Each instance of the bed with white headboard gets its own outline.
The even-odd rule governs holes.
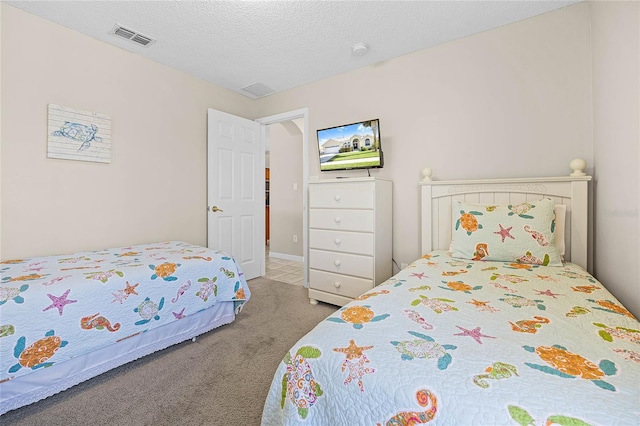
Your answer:
[[[589,270],[588,253],[588,184],[591,178],[583,171],[586,165],[585,160],[577,159],[570,162],[574,172],[567,176],[534,178],[497,179],[447,181],[431,181],[431,169],[423,170],[423,179],[421,185],[421,212],[422,236],[421,243],[422,253],[427,253],[433,250],[448,250],[450,246],[452,225],[452,203],[456,200],[482,204],[516,204],[548,198],[554,200],[555,204],[564,207],[561,211],[566,212],[563,238],[565,249],[564,258]]]
[[[610,425],[637,424],[640,419],[640,322],[589,272],[588,220],[590,176],[584,175],[585,161],[573,160],[571,176],[551,178],[431,181],[431,171],[425,168],[421,189],[421,226],[422,256],[389,280],[366,293],[328,317],[292,347],[277,368],[263,411],[262,425],[325,424],[511,424]],[[512,248],[525,252],[510,257]]]

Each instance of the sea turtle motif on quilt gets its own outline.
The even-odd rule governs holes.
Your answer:
[[[166,262],[157,266],[153,265],[149,265],[149,268],[153,270],[154,274],[151,277],[152,281],[158,278],[162,278],[165,281],[174,281],[178,279],[172,275],[181,264]]]
[[[208,299],[211,295],[217,296],[217,286],[216,282],[218,277],[214,275],[214,277],[210,279],[206,277],[198,279],[198,281],[200,284],[200,288],[195,294],[199,297],[206,303]]]
[[[527,411],[520,407],[511,405],[507,408],[512,419],[520,426],[527,426],[539,424],[566,426],[592,426],[591,424],[576,418],[560,415],[552,415],[547,418],[545,422],[537,422]]]
[[[10,300],[13,300],[15,303],[20,304],[24,302],[24,298],[19,294],[25,291],[29,288],[29,284],[24,284],[18,288],[0,287],[0,305],[4,304]]]
[[[519,308],[529,306],[536,306],[540,310],[546,310],[546,307],[542,304],[543,300],[535,299],[534,300],[528,299],[522,296],[511,294],[505,294],[506,298],[500,298],[499,300],[511,305],[511,306],[515,308]]]
[[[614,352],[623,358],[628,361],[632,361],[637,363],[640,364],[640,352],[626,349],[618,348],[613,349],[613,353]]]
[[[540,265],[523,262],[520,260],[526,258],[526,256],[524,256],[514,262],[508,263],[504,265],[504,267],[509,269],[524,270],[531,272],[532,271],[536,268],[539,268]]]
[[[342,323],[351,323],[355,329],[362,329],[365,323],[381,321],[390,316],[390,314],[375,315],[374,311],[370,307],[370,305],[362,305],[358,306],[352,306],[341,309],[340,318],[334,316],[327,318],[327,321]]]
[[[7,276],[2,277],[2,281],[3,283],[14,282],[21,282],[38,280],[46,277],[50,275],[51,274],[41,274],[33,273],[31,274],[11,277]]]
[[[423,295],[419,295],[420,298],[412,301],[411,304],[412,306],[416,306],[420,304],[427,306],[433,310],[437,315],[443,312],[454,311],[458,311],[458,308],[450,304],[456,301],[444,298],[430,298]]]
[[[441,345],[435,341],[432,337],[412,331],[407,332],[418,339],[413,340],[397,341],[391,341],[390,343],[395,346],[398,351],[401,355],[401,360],[412,360],[416,358],[437,359],[438,369],[445,370],[451,362],[452,358],[448,351],[457,349],[457,346],[447,344]]]
[[[525,365],[543,372],[565,378],[580,378],[591,381],[600,388],[611,391],[616,391],[616,388],[611,384],[605,381],[601,380],[604,376],[610,376],[616,373],[617,369],[615,365],[612,361],[604,359],[597,365],[580,355],[570,352],[564,347],[556,344],[552,346],[540,346],[536,347],[526,346],[522,346],[526,351],[534,353],[551,366],[535,364],[526,362]]]
[[[578,316],[579,315],[583,315],[587,314],[591,312],[589,309],[579,306],[574,306],[570,311],[565,314],[565,316],[572,318],[574,318]]]
[[[582,274],[565,268],[561,273],[558,273],[558,275],[566,277],[572,279],[583,279],[588,281],[592,283],[596,283],[596,280],[591,276],[586,274]]]
[[[24,263],[27,261],[24,259],[7,259],[9,260],[0,261],[0,265],[14,265]]]
[[[593,293],[595,291],[600,289],[601,288],[594,285],[583,285],[581,286],[577,286],[571,287],[572,290],[576,292],[581,292],[589,294]]]
[[[609,342],[613,342],[614,337],[618,339],[626,341],[637,344],[640,344],[640,330],[631,329],[622,327],[610,327],[604,324],[600,323],[593,323],[593,325],[602,329],[598,331],[598,333],[602,339]]]
[[[461,281],[442,281],[443,284],[446,284],[446,287],[442,286],[438,286],[438,287],[446,290],[463,292],[469,294],[473,291],[482,289],[482,286],[477,286],[473,287]]]
[[[120,271],[114,270],[108,270],[110,271],[105,271],[85,273],[86,279],[90,279],[97,280],[104,284],[113,276],[124,277],[124,273]]]
[[[137,307],[133,311],[138,313],[142,319],[136,322],[135,321],[135,325],[140,325],[145,324],[151,321],[151,319],[158,320],[160,319],[159,312],[163,307],[164,303],[164,297],[162,297],[158,305],[155,302],[151,301],[149,297],[144,298],[146,299]]]
[[[489,280],[493,281],[497,280],[497,279],[506,281],[512,284],[516,284],[529,281],[529,280],[519,275],[513,274],[505,274],[493,273]]]
[[[18,363],[9,368],[8,373],[14,373],[24,367],[34,370],[39,368],[48,367],[54,364],[53,362],[47,362],[55,353],[60,348],[66,346],[68,342],[55,335],[54,330],[49,330],[43,338],[26,347],[26,337],[23,336],[19,338],[14,348],[14,357],[18,359]]]
[[[618,314],[626,316],[632,319],[636,318],[627,309],[620,305],[618,305],[613,302],[609,300],[602,300],[586,299],[590,302],[598,304],[601,307],[592,307],[595,309],[606,311],[606,312]]]
[[[311,366],[307,360],[321,357],[321,350],[310,346],[304,346],[299,348],[293,358],[288,352],[284,357],[283,362],[286,366],[286,370],[283,376],[282,383],[282,387],[281,408],[283,408],[288,396],[289,401],[296,407],[298,414],[302,419],[306,419],[309,413],[309,409],[316,403],[319,397],[324,394],[320,385],[315,379]]]
[[[243,288],[241,287],[240,282],[241,281],[236,281],[234,288],[235,295],[235,299],[239,299],[242,300],[246,298],[246,296]]]
[[[455,276],[468,273],[468,270],[462,269],[455,271],[444,271],[440,274],[443,276]]]
[[[380,285],[389,285],[394,287],[398,287],[402,285],[406,282],[406,281],[407,280],[394,278],[393,277],[389,279],[382,284]]]

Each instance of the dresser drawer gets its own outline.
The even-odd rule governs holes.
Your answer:
[[[319,290],[351,298],[355,298],[373,288],[373,283],[371,279],[365,279],[347,276],[310,269],[309,276],[310,288]]]
[[[314,184],[309,187],[310,201],[310,208],[318,207],[323,208],[374,208],[374,187],[371,182],[356,182],[352,183],[343,183],[337,184],[333,183],[319,184]]]
[[[309,252],[309,268],[316,269],[337,273],[372,279],[373,277],[373,257],[336,252],[311,249]]]
[[[312,228],[366,232],[374,232],[374,214],[373,210],[358,210],[326,209],[312,208],[309,214],[309,227]]]
[[[368,255],[373,256],[374,242],[374,238],[373,233],[364,233],[348,232],[314,229],[310,229],[309,233],[310,237],[310,248],[357,254]]]

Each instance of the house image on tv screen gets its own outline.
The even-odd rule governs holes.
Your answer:
[[[320,152],[323,154],[328,154],[341,152],[356,151],[363,147],[367,149],[372,149],[374,146],[374,139],[372,135],[354,135],[349,138],[339,140],[331,139],[325,142],[320,148]]]
[[[378,120],[371,120],[353,124],[318,130],[318,139],[321,170],[335,170],[359,168],[381,167],[380,142]]]

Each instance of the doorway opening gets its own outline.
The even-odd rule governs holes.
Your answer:
[[[265,144],[265,177],[268,169],[269,177],[268,184],[265,178],[265,228],[269,226],[269,237],[265,252],[269,257],[265,262],[273,261],[275,265],[282,266],[281,277],[274,277],[279,273],[271,268],[263,270],[262,276],[308,287],[308,248],[307,199],[308,177],[308,109],[305,108],[255,120],[262,125],[262,139]],[[302,265],[302,280],[299,273],[292,272],[300,269]],[[270,219],[271,225],[267,224]]]

